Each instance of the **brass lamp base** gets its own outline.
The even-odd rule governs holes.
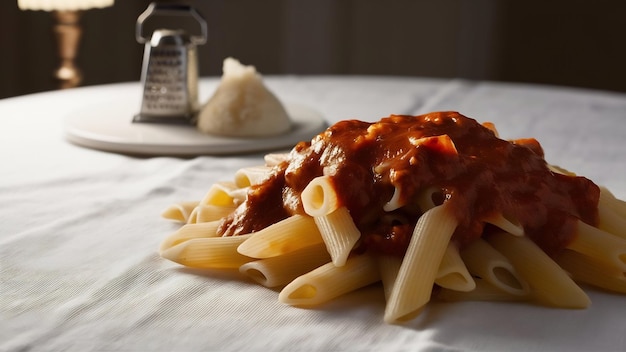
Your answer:
[[[80,24],[81,11],[75,10],[69,11],[54,11],[54,15],[56,22],[54,29],[57,38],[58,48],[58,55],[60,60],[60,64],[58,68],[55,72],[55,77],[59,82],[59,88],[62,89],[77,87],[82,81],[82,73],[74,61],[77,56],[82,30]]]

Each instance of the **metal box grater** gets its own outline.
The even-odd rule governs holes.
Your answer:
[[[145,44],[142,72],[143,94],[142,106],[139,114],[135,115],[133,122],[188,123],[193,123],[199,107],[198,100],[198,72],[197,45],[205,42],[207,34],[206,23],[199,13],[189,6],[183,5],[167,5],[152,3],[144,13],[138,18],[136,32],[137,41]],[[180,29],[158,29],[153,32],[149,41],[143,34],[143,25],[146,20],[155,15],[178,16],[189,16],[195,18],[200,25],[202,32],[200,36],[192,36]]]

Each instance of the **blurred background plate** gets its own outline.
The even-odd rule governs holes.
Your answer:
[[[236,138],[215,136],[202,133],[191,125],[149,123],[132,123],[134,109],[140,102],[128,103],[121,103],[117,101],[93,105],[74,111],[67,116],[65,123],[65,137],[72,143],[89,148],[118,153],[140,155],[170,155],[175,156],[216,155],[227,155],[288,149],[300,141],[309,141],[312,137],[325,129],[327,125],[322,115],[313,109],[302,104],[284,103],[285,107],[294,125],[289,133],[280,135],[260,138]]]

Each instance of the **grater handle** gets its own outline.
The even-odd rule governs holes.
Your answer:
[[[201,32],[201,36],[191,36],[191,40],[193,44],[198,45],[204,44],[207,40],[208,32],[206,21],[202,15],[194,8],[192,6],[180,4],[164,4],[153,2],[148,7],[137,19],[135,35],[137,42],[143,44],[149,41],[151,39],[143,34],[143,25],[147,18],[165,15],[166,16],[170,16],[191,17],[195,19],[200,26]]]

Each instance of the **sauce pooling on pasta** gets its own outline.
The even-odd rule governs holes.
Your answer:
[[[340,204],[348,209],[362,235],[357,250],[397,255],[402,256],[406,250],[416,221],[425,210],[419,203],[426,191],[435,204],[449,202],[459,223],[452,239],[462,246],[490,231],[492,225],[486,225],[486,219],[499,213],[521,225],[525,233],[548,254],[555,254],[573,239],[577,219],[596,225],[599,188],[587,178],[550,172],[541,147],[535,139],[508,141],[498,138],[495,132],[474,120],[455,112],[438,112],[419,116],[392,115],[374,123],[352,120],[342,121],[332,126],[309,142],[301,142],[294,147],[286,161],[275,167],[271,177],[261,184],[251,187],[246,200],[233,214],[223,220],[219,232],[226,237],[258,231],[293,214],[304,214],[299,195],[313,178],[323,175],[330,175],[338,195]],[[383,208],[393,198],[393,210]]]

